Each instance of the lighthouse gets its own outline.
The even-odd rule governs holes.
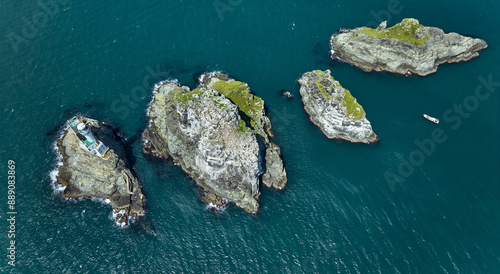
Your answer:
[[[82,134],[87,140],[90,146],[96,142],[96,139],[91,132],[90,127],[83,123],[79,123],[77,126],[77,128],[80,134]]]
[[[102,158],[105,159],[109,158],[110,154],[111,154],[108,147],[100,141],[92,134],[91,129],[91,125],[88,125],[84,122],[80,121],[79,117],[76,116],[66,122],[79,139],[80,141],[86,148],[91,154],[96,154]]]

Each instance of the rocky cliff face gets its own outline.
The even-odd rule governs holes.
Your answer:
[[[62,137],[57,142],[58,150],[62,157],[62,164],[58,169],[57,182],[65,187],[62,194],[66,198],[71,198],[94,197],[109,200],[114,212],[117,223],[122,224],[126,224],[131,216],[144,214],[143,194],[138,180],[130,169],[122,142],[109,125],[92,119],[81,117],[80,121],[92,125],[92,134],[110,148],[110,155],[108,159],[104,159],[87,151],[74,132],[69,128],[64,132]]]
[[[344,89],[330,74],[329,70],[324,71],[317,70],[305,73],[298,81],[301,86],[300,91],[305,110],[310,116],[310,120],[321,129],[326,136],[331,139],[341,139],[357,143],[372,143],[378,141],[378,137],[373,131],[370,122],[366,119],[364,110],[348,90]]]
[[[467,61],[478,56],[478,51],[485,49],[487,45],[484,40],[463,36],[456,33],[445,33],[439,28],[422,26],[417,19],[406,19],[390,28],[386,28],[386,22],[382,23],[377,29],[362,27],[351,30],[343,29],[341,33],[333,35],[331,39],[332,56],[343,60],[368,72],[373,70],[378,71],[386,71],[401,74],[415,74],[423,76],[436,72],[437,68],[440,64]]]
[[[204,197],[209,203],[220,204],[226,199],[249,212],[257,212],[259,207],[258,200],[260,195],[259,186],[259,176],[264,173],[266,185],[280,189],[286,184],[286,174],[276,145],[270,142],[269,137],[272,136],[270,121],[264,114],[264,103],[262,99],[251,94],[247,84],[230,79],[224,74],[207,74],[201,77],[200,87],[193,90],[173,82],[162,83],[156,90],[148,112],[150,124],[144,133],[144,151],[166,159],[169,155],[206,191]],[[269,156],[270,160],[264,164]]]

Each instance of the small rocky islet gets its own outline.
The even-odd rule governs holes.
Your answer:
[[[352,95],[349,90],[342,87],[339,82],[332,77],[330,71],[317,70],[304,73],[298,81],[300,85],[300,93],[305,111],[309,114],[311,122],[320,128],[324,134],[331,139],[340,139],[356,143],[374,143],[378,141],[378,137],[374,132],[370,123],[366,118],[366,114],[363,108]]]
[[[144,196],[142,192],[140,182],[130,168],[125,149],[120,137],[115,133],[115,129],[103,122],[84,117],[74,117],[75,124],[83,124],[95,140],[89,142],[101,143],[108,149],[106,155],[102,157],[87,148],[85,143],[89,144],[88,139],[75,131],[69,126],[56,142],[57,148],[61,158],[61,164],[58,168],[57,182],[64,187],[61,195],[65,198],[97,198],[109,201],[113,209],[115,221],[121,225],[127,224],[132,217],[144,215]]]
[[[446,33],[439,28],[422,26],[417,19],[407,18],[387,29],[387,23],[383,22],[375,29],[364,27],[352,29],[341,29],[340,33],[334,34],[330,39],[331,56],[342,60],[367,72],[374,71],[385,71],[405,75],[415,74],[421,76],[425,76],[435,72],[440,64],[463,62],[479,56],[478,52],[488,47],[484,40],[460,35],[456,33]]]
[[[200,79],[200,86],[193,90],[176,82],[168,81],[162,83],[155,89],[153,98],[147,113],[150,120],[148,128],[143,133],[143,151],[162,158],[170,157],[183,168],[203,190],[205,200],[210,204],[219,205],[229,201],[248,212],[255,213],[259,210],[259,181],[271,188],[282,189],[287,181],[286,173],[281,156],[280,148],[269,139],[273,137],[270,120],[265,114],[263,100],[252,94],[247,84],[230,78],[224,73],[206,73]]]

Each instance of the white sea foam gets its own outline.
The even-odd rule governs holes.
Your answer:
[[[122,209],[123,210],[115,211],[117,210],[113,210],[111,215],[110,217],[115,223],[119,228],[124,228],[130,224],[128,223],[122,223],[118,222],[118,214],[122,214],[122,215],[126,213],[126,211]]]
[[[176,79],[165,79],[167,80],[163,80],[158,82],[154,84],[153,90],[153,94],[159,93],[158,92],[160,87],[166,83],[169,82],[171,82],[179,84],[178,80]]]
[[[224,72],[220,71],[215,71],[211,72],[206,72],[200,75],[200,77],[198,79],[199,85],[202,86],[203,84],[203,82],[205,78],[209,78],[215,76],[217,74],[224,74]]]
[[[336,60],[337,60],[344,63],[348,63],[348,62],[336,56],[335,57],[335,52],[332,48],[330,51],[330,58]]]
[[[205,208],[211,211],[220,212],[224,212],[228,206],[229,200],[222,198],[222,205],[212,204],[214,203],[208,203]]]
[[[110,204],[110,200],[108,199],[97,197],[89,197],[89,198],[91,201],[98,202],[102,204],[106,205]]]
[[[167,79],[158,82],[154,84],[153,89],[153,95],[158,93],[161,86],[168,82],[171,82],[179,84],[178,80],[176,79]],[[149,118],[150,111],[152,101],[153,103],[153,98],[148,104],[148,106],[146,110],[146,114]],[[154,99],[154,96],[153,97]]]
[[[63,137],[64,132],[68,129],[69,125],[65,124],[58,133],[59,138],[54,141],[52,145],[52,150],[56,156],[57,157],[55,166],[54,168],[49,174],[51,185],[55,194],[59,194],[63,192],[66,187],[58,183],[57,182],[59,167],[63,165],[62,158],[62,156],[59,151],[57,145],[57,140],[58,140]]]
[[[133,223],[140,217],[145,215],[145,212],[141,212],[140,214],[129,214],[128,216],[128,220],[126,223],[122,223],[118,222],[120,218],[117,218],[118,214],[122,214],[122,215],[126,214],[127,210],[123,209],[118,211],[112,209],[109,218],[114,222],[116,226],[120,228],[124,228],[128,227],[131,223]],[[76,198],[65,198],[65,200],[71,202],[75,203],[84,200],[90,199],[91,201],[100,203],[104,205],[110,205],[111,201],[108,199],[97,197],[80,197]],[[85,211],[85,209],[82,213],[82,217]]]
[[[212,211],[218,212],[220,213],[225,212],[226,208],[227,208],[227,204],[221,205],[217,205],[209,203],[209,204],[206,205],[206,209]]]
[[[138,218],[143,216],[145,215],[145,211],[142,212],[138,214],[130,214],[129,213],[128,218],[126,223],[120,223],[119,220],[118,216],[119,214],[123,215],[127,214],[127,210],[123,209],[121,210],[112,210],[112,214],[110,215],[110,219],[112,219],[115,223],[117,227],[121,228],[125,228],[130,226],[130,224],[132,224],[136,222]]]

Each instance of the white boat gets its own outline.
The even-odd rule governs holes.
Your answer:
[[[428,120],[432,122],[437,124],[439,123],[439,119],[432,117],[426,114],[423,114],[423,117]]]

